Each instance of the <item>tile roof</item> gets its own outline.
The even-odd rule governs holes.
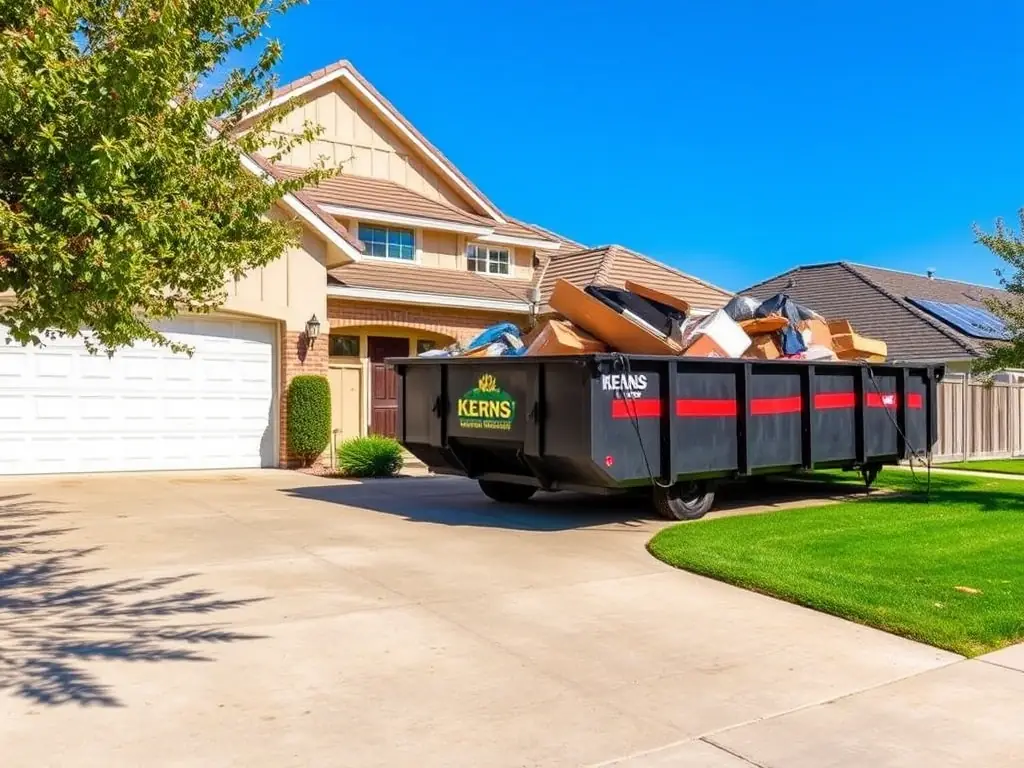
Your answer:
[[[984,354],[985,342],[968,336],[909,303],[907,297],[969,305],[984,309],[986,298],[1006,298],[1005,292],[993,288],[846,262],[799,267],[740,292],[762,299],[783,292],[830,319],[848,319],[861,334],[885,340],[889,348],[889,358],[898,361],[940,361],[969,359]]]
[[[608,245],[566,253],[557,253],[549,257],[541,268],[538,283],[542,302],[546,302],[554,288],[555,283],[559,277],[581,287],[593,284],[622,287],[627,279],[644,283],[682,299],[696,308],[712,309],[723,306],[733,295],[729,292],[667,266],[646,256],[617,245]],[[546,305],[542,311],[550,311]]]
[[[430,268],[412,264],[369,259],[333,269],[328,272],[328,285],[339,285],[348,287],[411,292],[464,297],[469,298],[527,302],[532,282],[508,278],[492,278],[474,272],[449,269]]]
[[[491,219],[470,214],[448,203],[434,200],[391,181],[342,173],[324,180],[314,187],[308,187],[303,191],[319,203],[362,208],[377,211],[425,217],[449,222],[479,226],[493,227],[496,223]],[[291,179],[300,176],[309,169],[278,164],[275,168],[284,176]]]
[[[349,61],[343,59],[311,73],[301,78],[274,89],[270,99],[275,99],[322,79],[343,71],[353,78],[386,108],[394,119],[404,126],[445,167],[493,210],[500,210],[462,172],[409,121],[367,80],[358,71]]]
[[[293,196],[305,205],[307,209],[329,228],[345,240],[358,251],[363,251],[364,247],[361,241],[349,232],[335,217],[323,210],[319,203],[306,189],[291,192]],[[247,156],[264,171],[279,181],[284,181],[295,177],[289,176],[276,166],[260,155],[252,152]]]

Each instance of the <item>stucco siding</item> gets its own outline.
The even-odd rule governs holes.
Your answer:
[[[326,244],[308,229],[303,229],[298,243],[291,246],[278,258],[263,267],[252,270],[238,280],[228,279],[226,286],[227,298],[223,306],[223,310],[284,321],[287,331],[303,331],[306,322],[314,312],[320,320],[326,317]],[[286,215],[276,209],[268,215],[282,220]]]

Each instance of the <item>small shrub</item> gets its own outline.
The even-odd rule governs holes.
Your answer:
[[[331,402],[329,381],[324,377],[315,375],[301,375],[295,377],[289,385],[287,403],[287,444],[290,453],[300,458],[305,466],[309,466],[327,447],[330,441],[331,419]]]
[[[388,477],[397,474],[403,465],[402,447],[395,439],[381,436],[356,437],[344,442],[338,447],[338,466],[347,475],[355,477]]]

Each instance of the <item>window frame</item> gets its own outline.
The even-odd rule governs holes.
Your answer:
[[[477,243],[471,242],[466,244],[465,254],[467,271],[489,277],[506,278],[513,276],[514,256],[514,248],[510,246],[496,245],[485,243]],[[507,253],[507,272],[502,273],[489,271],[492,263],[490,255],[492,251],[503,252]],[[470,268],[470,261],[479,262],[479,258],[470,256],[470,249],[478,250],[483,248],[487,253],[484,263],[488,266],[484,272]]]
[[[418,229],[394,225],[377,223],[369,221],[356,221],[356,233],[359,240],[364,243],[366,249],[363,253],[364,257],[392,263],[402,263],[407,264],[420,263],[420,235]],[[377,255],[370,252],[370,242],[362,237],[363,228],[382,230],[384,234],[385,254],[389,253],[391,245],[388,236],[389,232],[411,233],[412,237],[412,253],[411,258],[387,255]]]
[[[350,358],[361,358],[361,341],[360,336],[356,334],[337,333],[335,334],[328,334],[328,359]],[[353,355],[341,355],[333,354],[332,349],[332,338],[346,338],[355,340],[356,346],[356,353]]]

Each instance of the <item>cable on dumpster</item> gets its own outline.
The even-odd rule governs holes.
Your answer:
[[[665,484],[656,478],[651,468],[644,444],[635,405],[631,398],[622,398],[627,405],[626,410],[635,431],[645,467],[652,485],[664,489],[672,488],[672,483]],[[628,356],[616,351],[613,356],[615,370],[630,376],[631,372],[631,365]]]
[[[926,502],[930,500],[931,472],[931,454],[918,450],[899,426],[898,421],[895,417],[891,408],[885,403],[885,399],[871,367],[866,361],[862,364],[867,369],[869,378],[875,390],[879,397],[883,407],[898,433],[910,449],[911,457],[909,464],[911,475],[916,486],[920,484],[914,468],[915,459],[920,461],[926,466],[925,498]],[[906,403],[901,404],[897,403],[896,407],[906,407]]]

